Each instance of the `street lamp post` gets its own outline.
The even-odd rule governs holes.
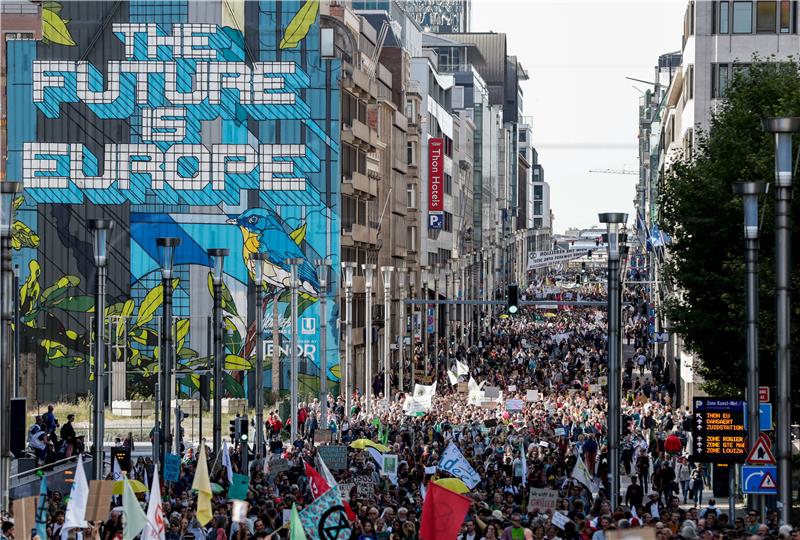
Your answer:
[[[352,334],[353,318],[353,279],[356,263],[352,262],[343,262],[342,265],[344,284],[346,299],[345,303],[346,307],[345,322],[346,322],[345,343],[345,369],[343,370],[344,380],[345,410],[345,417],[349,420],[351,416],[351,400],[353,392],[353,338]]]
[[[391,343],[392,325],[391,310],[391,290],[393,266],[382,266],[381,269],[383,281],[384,297],[384,381],[384,396],[388,403],[391,398],[391,371],[390,373],[391,364],[390,359],[391,355],[391,351],[390,347]]]
[[[445,339],[444,348],[444,358],[445,368],[449,370],[450,344],[451,329],[452,319],[451,312],[452,304],[444,304]],[[452,284],[453,273],[451,269],[451,261],[443,265],[444,289],[444,301],[451,300],[454,295]]]
[[[800,131],[800,117],[766,118],[763,123],[764,131],[774,134],[776,151],[775,160],[775,283],[776,311],[776,352],[777,368],[776,375],[777,421],[776,425],[778,480],[778,496],[780,504],[781,523],[789,524],[792,507],[791,428],[791,308],[790,304],[791,286],[791,217],[793,166],[792,145],[793,133]]]
[[[372,410],[372,387],[373,371],[372,338],[372,292],[374,273],[376,266],[375,264],[362,264],[362,270],[364,271],[365,289],[365,368],[364,372],[365,390],[364,394],[366,402],[365,409],[367,414],[370,414]]]
[[[268,260],[268,254],[264,252],[255,252],[250,255],[253,268],[256,298],[256,307],[255,314],[256,322],[255,329],[257,334],[255,377],[255,387],[256,393],[255,397],[256,431],[255,435],[256,453],[265,456],[264,420],[263,410],[264,406],[264,384],[263,380],[264,368],[264,298],[263,273],[264,261]]]
[[[424,302],[422,307],[421,326],[421,334],[423,349],[423,356],[425,373],[429,373],[429,359],[428,326],[428,305],[427,301],[429,296],[430,284],[430,269],[426,266],[421,266],[421,283],[422,295]],[[413,392],[413,387],[416,381],[413,377],[410,388]]]
[[[298,346],[298,330],[297,326],[298,310],[298,267],[304,260],[300,258],[287,258],[286,263],[290,265],[291,275],[291,283],[290,287],[291,293],[291,375],[290,395],[291,405],[291,439],[292,443],[296,442],[298,433],[297,429],[298,407],[298,379],[299,375],[297,350]]]
[[[609,494],[612,508],[616,508],[619,503],[620,477],[620,462],[619,447],[621,415],[620,407],[621,393],[621,369],[620,310],[620,236],[619,231],[620,225],[627,221],[627,214],[621,213],[604,213],[599,215],[599,222],[607,224],[608,240],[608,384],[608,407],[607,411],[609,472],[611,477]]]
[[[410,367],[410,375],[408,387],[409,391],[413,389],[416,373],[416,348],[414,322],[414,306],[412,305],[406,307],[407,316],[410,320],[410,325],[411,333],[409,340],[408,356]],[[409,296],[413,298],[415,294],[418,273],[414,272],[410,272],[408,286]],[[422,332],[419,338],[422,339]],[[421,280],[421,273],[420,275],[420,282]]]
[[[327,371],[328,373],[327,360],[327,294],[328,274],[331,263],[328,258],[315,260],[319,285],[320,317],[320,351],[319,355],[320,371],[320,388],[319,392],[320,408],[320,422],[323,429],[327,429],[328,422],[327,417],[328,408],[327,406],[328,384]]]
[[[440,297],[439,292],[439,284],[442,271],[442,267],[441,263],[435,263],[433,271],[434,289],[434,298],[436,302],[434,306],[434,372],[433,381],[438,380],[439,368],[439,331],[440,305],[438,301]]]
[[[399,303],[398,307],[400,311],[399,316],[399,327],[398,331],[399,339],[399,357],[398,380],[398,389],[401,393],[404,389],[404,370],[406,354],[405,340],[406,328],[406,314],[407,312],[405,304],[406,295],[405,291],[406,283],[406,274],[404,261],[400,261],[398,268],[398,281]]]
[[[95,350],[94,373],[93,463],[94,479],[103,479],[104,451],[103,447],[104,435],[104,403],[105,345],[104,335],[106,283],[107,277],[108,245],[108,237],[113,227],[114,221],[106,219],[94,219],[88,221],[88,228],[92,231],[93,241],[93,252],[96,271],[95,302]]]
[[[208,250],[208,254],[212,259],[213,309],[213,337],[214,349],[213,380],[214,385],[213,406],[213,442],[215,454],[222,450],[222,400],[223,390],[222,373],[224,365],[224,351],[223,342],[224,330],[222,314],[222,293],[224,262],[225,257],[229,255],[229,250],[224,248],[213,248]]]
[[[173,273],[175,249],[180,245],[180,239],[175,237],[161,237],[156,239],[156,244],[160,254],[162,281],[162,303],[163,309],[161,325],[160,377],[161,401],[161,422],[159,428],[159,462],[163,464],[164,456],[170,452],[172,443],[171,428],[171,404],[174,387],[172,378],[174,373],[173,356],[173,326],[172,321]]]
[[[744,210],[745,264],[746,284],[746,327],[747,349],[747,386],[748,420],[749,426],[755,426],[759,426],[759,398],[758,394],[759,380],[758,326],[758,244],[759,230],[758,197],[766,192],[766,184],[759,182],[740,182],[733,185],[734,193],[743,196]],[[748,442],[750,448],[754,448],[759,439],[760,430],[752,427],[748,432]],[[760,497],[752,497],[750,506],[756,508],[761,506]]]

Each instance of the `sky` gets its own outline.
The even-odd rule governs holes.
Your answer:
[[[508,54],[517,56],[531,78],[523,84],[525,116],[532,116],[534,141],[551,190],[551,205],[554,216],[554,232],[561,233],[569,227],[588,227],[598,224],[597,214],[603,212],[628,212],[630,225],[634,220],[633,201],[638,175],[588,173],[590,169],[623,169],[638,171],[637,139],[639,95],[648,85],[627,80],[626,76],[652,82],[659,55],[680,50],[684,12],[687,4],[684,0],[659,1],[653,0],[608,1],[596,0],[472,0],[472,31],[493,31],[507,34]]]

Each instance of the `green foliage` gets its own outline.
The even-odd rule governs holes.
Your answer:
[[[709,132],[697,135],[698,147],[693,160],[680,155],[661,186],[661,225],[673,238],[667,265],[667,274],[676,286],[676,293],[667,302],[668,314],[676,331],[683,336],[685,345],[700,357],[696,370],[706,380],[706,390],[713,395],[734,395],[743,393],[746,378],[745,357],[745,315],[743,217],[742,200],[731,191],[736,181],[772,181],[774,173],[774,140],[761,129],[761,118],[773,116],[800,116],[800,65],[796,62],[765,62],[755,59],[749,71],[736,76],[729,87],[727,98],[713,117]],[[773,384],[775,324],[774,317],[774,229],[773,207],[774,197],[771,193],[760,200],[762,215],[761,228],[759,289],[760,305],[759,322],[762,384]],[[800,305],[795,293],[793,300],[793,347],[800,345]],[[792,274],[794,292],[800,290],[800,258],[795,256]],[[800,220],[794,219],[793,253],[797,253],[800,236]],[[800,199],[794,198],[793,215],[800,216]],[[800,137],[795,137],[795,151],[800,147]]]

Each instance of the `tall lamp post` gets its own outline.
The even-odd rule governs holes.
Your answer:
[[[319,396],[320,404],[320,422],[323,429],[327,429],[328,424],[327,417],[327,413],[328,379],[327,374],[328,370],[327,365],[327,293],[328,275],[331,264],[328,258],[315,260],[319,285],[320,317],[320,354],[319,358],[320,370]]]
[[[162,279],[163,308],[161,330],[160,358],[161,366],[160,376],[161,402],[161,423],[159,427],[159,461],[163,464],[164,456],[170,452],[172,443],[171,429],[171,404],[174,387],[172,378],[174,373],[173,356],[173,326],[172,321],[173,273],[175,249],[180,245],[180,239],[175,237],[161,237],[156,239],[156,243],[160,256]]]
[[[391,309],[391,290],[393,266],[382,266],[381,269],[383,281],[384,297],[384,322],[384,396],[388,403],[391,398],[391,380],[390,373],[391,361],[390,363],[391,351],[390,347],[391,341],[392,328]]]
[[[620,260],[621,256],[619,228],[627,221],[627,213],[601,213],[598,220],[607,225],[608,241],[608,374],[608,442],[609,470],[611,479],[609,492],[612,507],[616,508],[619,503],[620,481],[620,462],[619,447],[621,415],[620,407],[621,377],[620,300]]]
[[[364,271],[365,289],[365,359],[365,368],[364,372],[365,390],[364,394],[366,402],[365,409],[367,414],[371,413],[372,407],[372,389],[373,367],[372,344],[372,292],[375,264],[362,264],[362,270]]]
[[[424,367],[426,375],[430,371],[429,352],[428,321],[428,302],[430,288],[431,274],[429,267],[423,266],[421,269],[422,274],[421,279],[422,296],[424,301],[422,308],[421,327]],[[415,379],[411,381],[411,389],[413,392],[413,387],[416,381]]]
[[[763,121],[763,127],[766,132],[774,134],[776,151],[775,160],[775,282],[776,312],[776,350],[777,368],[776,375],[777,421],[776,425],[778,482],[778,497],[781,504],[780,514],[782,523],[789,524],[792,508],[791,427],[791,308],[790,304],[791,282],[791,215],[793,171],[792,138],[794,133],[800,131],[800,117],[785,117],[783,118],[768,118]],[[751,432],[755,428],[751,424]]]
[[[2,395],[2,421],[0,425],[0,493],[2,497],[2,511],[8,511],[9,505],[10,474],[12,457],[11,450],[11,398],[14,394],[15,381],[18,375],[15,371],[13,357],[13,345],[11,337],[11,327],[14,314],[13,303],[14,294],[13,287],[13,275],[11,245],[11,237],[14,211],[13,202],[16,195],[22,188],[22,182],[2,181],[0,185],[0,253],[2,258],[0,268],[0,304],[0,321],[2,328],[0,335],[0,389]]]
[[[733,192],[743,197],[744,214],[746,309],[747,369],[747,384],[748,422],[749,426],[759,426],[759,398],[758,394],[759,380],[758,323],[758,248],[759,229],[758,197],[766,193],[766,184],[761,182],[740,182],[733,185]],[[748,431],[748,442],[750,448],[754,448],[759,439],[760,429],[753,427]],[[750,507],[761,507],[760,497],[752,497]]]
[[[343,370],[344,378],[345,412],[345,417],[349,420],[351,416],[351,400],[353,392],[353,338],[352,334],[353,318],[353,280],[356,263],[352,262],[342,262],[343,276],[346,300],[345,302],[346,308],[345,321],[346,325],[345,340],[345,369]]]
[[[95,354],[94,371],[93,460],[94,479],[103,479],[104,452],[103,448],[104,434],[104,403],[105,345],[104,335],[105,309],[108,251],[108,236],[113,228],[114,222],[108,219],[94,219],[88,221],[88,228],[92,231],[94,260],[96,269],[95,294]]]
[[[256,431],[255,435],[256,453],[265,456],[264,419],[263,411],[264,407],[264,384],[263,380],[264,368],[264,298],[263,273],[264,261],[268,260],[268,254],[264,252],[254,252],[249,256],[252,262],[256,297],[256,312],[255,317],[256,323],[255,327],[257,336],[256,347],[255,386],[256,393],[255,397]]]
[[[398,389],[400,392],[404,392],[404,372],[406,353],[405,341],[406,333],[406,314],[407,312],[405,304],[406,294],[406,274],[404,261],[400,261],[398,268],[399,311],[399,350]]]
[[[297,350],[298,346],[298,329],[297,325],[298,311],[298,267],[304,260],[300,258],[287,258],[286,263],[290,265],[291,275],[291,341],[291,382],[290,386],[291,390],[290,394],[291,406],[291,442],[296,441],[298,433],[297,429],[298,407],[298,379],[299,375]]]
[[[441,263],[436,263],[433,270],[434,290],[434,298],[436,302],[434,306],[434,372],[433,381],[437,381],[439,372],[439,339],[440,335],[439,331],[440,311],[440,305],[438,302],[440,297],[439,292],[439,285],[442,272],[442,267]]]
[[[213,248],[206,251],[212,259],[213,309],[213,337],[214,349],[213,380],[214,385],[213,406],[213,443],[215,453],[219,453],[222,448],[222,400],[223,390],[222,373],[224,365],[224,349],[223,345],[224,331],[222,316],[222,289],[225,257],[229,255],[229,250],[224,248]]]

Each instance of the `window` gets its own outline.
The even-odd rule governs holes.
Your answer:
[[[412,184],[407,184],[407,192],[406,190],[407,198],[407,208],[416,208],[416,199],[414,185]]]
[[[537,185],[538,186],[534,186],[534,200],[542,200],[543,198],[543,186]]]
[[[445,194],[451,195],[452,193],[452,176],[449,174],[445,173],[444,178],[444,190]]]
[[[448,212],[444,212],[444,231],[447,232],[452,232],[453,224],[453,216],[452,214]]]
[[[417,226],[407,227],[408,241],[408,250],[416,252],[417,250]]]
[[[414,141],[409,141],[407,144],[407,164],[411,166],[417,166],[417,143]]]
[[[759,0],[757,3],[757,12],[756,29],[757,33],[775,33],[777,20],[777,3],[773,0]]]
[[[693,64],[690,64],[687,69],[687,81],[688,99],[693,99],[694,95],[693,89],[694,87],[694,69]]]
[[[352,229],[352,225],[355,221],[356,211],[356,201],[351,197],[346,195],[342,195],[342,230],[349,233]],[[353,259],[343,259],[346,260],[355,260]]]
[[[729,64],[712,64],[712,98],[724,98],[726,93],[730,75],[729,70]]]
[[[733,33],[752,33],[753,6],[751,1],[733,1]]]
[[[534,215],[542,215],[543,213],[543,202],[540,200],[535,200],[534,203],[534,209],[533,211]]]
[[[729,18],[730,14],[729,9],[729,1],[720,1],[718,7],[717,19],[717,23],[718,33],[723,34],[729,34]]]
[[[792,2],[789,0],[780,0],[780,22],[779,33],[789,33],[791,30],[790,22],[791,16],[791,10]]]

